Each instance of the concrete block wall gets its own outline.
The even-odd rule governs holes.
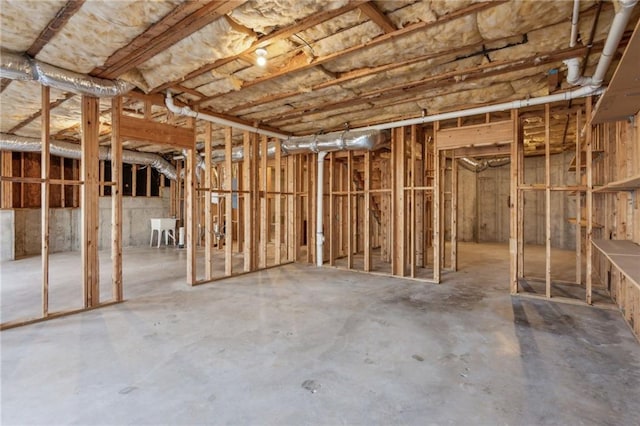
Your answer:
[[[27,256],[40,254],[41,248],[41,218],[39,209],[10,209],[0,211],[0,225],[2,232],[0,251],[0,260],[9,260]],[[170,201],[167,187],[162,197],[123,197],[123,247],[148,245],[150,234],[150,219],[157,217],[169,217]],[[50,212],[50,253],[80,250],[81,232],[81,221],[80,208],[52,208]],[[111,197],[99,197],[99,249],[110,249],[111,235]]]

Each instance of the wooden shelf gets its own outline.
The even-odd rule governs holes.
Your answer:
[[[592,242],[593,246],[598,250],[624,275],[640,289],[640,245],[634,243],[628,240],[614,240],[594,239]]]
[[[624,179],[617,181],[611,182],[606,185],[596,188],[594,188],[593,192],[608,192],[627,191],[631,191],[635,190],[640,189],[640,174]]]

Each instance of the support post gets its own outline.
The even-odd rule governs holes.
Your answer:
[[[252,251],[254,243],[253,232],[253,224],[255,213],[252,209],[252,204],[253,192],[251,184],[252,174],[256,172],[251,168],[251,134],[246,130],[243,134],[243,150],[244,156],[242,164],[243,170],[243,180],[242,184],[244,203],[243,201],[244,217],[245,223],[243,228],[244,232],[243,252],[244,260],[244,271],[249,273],[252,269]]]
[[[582,193],[579,188],[576,192],[576,225],[575,229],[576,241],[576,283],[581,285],[582,279],[582,211],[581,201]],[[581,178],[582,163],[581,146],[581,110],[578,110],[576,114],[576,129],[575,133],[576,143],[576,162],[575,166],[576,170],[575,177],[575,183],[576,187],[580,188],[582,183]]]
[[[511,118],[513,122],[513,133],[510,153],[511,155],[510,181],[510,253],[510,293],[515,295],[518,291],[518,268],[519,242],[518,238],[519,220],[519,194],[518,190],[519,178],[519,133],[518,126],[519,122],[518,113],[518,109],[511,110]]]
[[[323,151],[317,153],[317,172],[316,187],[317,191],[316,196],[316,266],[321,267],[323,264],[323,246],[324,242],[323,225],[323,194],[324,184],[323,186],[324,178],[324,159],[327,153]]]
[[[41,176],[42,180],[41,187],[41,245],[42,279],[42,316],[47,317],[49,309],[49,198],[50,186],[49,182],[50,168],[50,88],[47,86],[41,85],[41,141],[42,145],[41,156]]]
[[[115,301],[123,301],[122,253],[122,231],[123,233],[122,212],[123,180],[122,153],[122,141],[120,137],[120,119],[122,107],[122,97],[114,97],[112,100],[112,126],[111,149],[111,179],[113,183],[111,190],[111,227],[111,249],[112,271],[112,295]]]
[[[275,151],[274,178],[275,180],[273,201],[275,205],[275,218],[274,255],[274,263],[278,266],[281,262],[282,224],[282,187],[281,182],[282,176],[281,147],[280,140],[276,139],[274,142]]]
[[[267,154],[268,150],[268,140],[267,136],[261,135],[260,158],[260,189],[262,196],[260,199],[260,212],[261,216],[259,251],[259,268],[266,268],[267,264],[267,244],[269,220],[267,208],[268,200],[268,174],[267,176],[268,162]]]
[[[184,210],[186,234],[187,262],[187,275],[186,280],[188,285],[193,285],[197,282],[196,265],[196,238],[197,236],[195,203],[196,199],[195,188],[195,176],[196,158],[195,149],[188,149],[186,152],[184,200]],[[190,119],[191,126],[195,126],[195,119]]]
[[[211,196],[212,180],[212,160],[211,156],[212,132],[212,126],[210,121],[205,121],[204,132],[205,156],[204,161],[205,165],[204,178],[204,185],[206,189],[205,194],[204,206],[205,224],[205,276],[208,281],[213,278],[214,259],[213,250],[213,220]]]
[[[225,276],[231,276],[233,271],[233,222],[232,218],[233,214],[232,203],[233,194],[232,157],[232,127],[227,127],[224,132],[225,136],[225,177],[227,181],[228,192],[226,193],[225,200],[225,218],[224,222],[225,238]]]
[[[371,192],[370,194],[371,186],[371,157],[372,155],[370,151],[366,151],[364,155],[364,268],[365,272],[370,272],[372,268],[371,259]]]
[[[550,188],[551,184],[550,179],[550,107],[548,103],[545,106],[545,244],[546,253],[545,258],[545,284],[546,282],[545,293],[547,298],[551,298],[551,205],[551,192]]]
[[[433,206],[433,278],[436,283],[440,283],[441,269],[440,258],[441,260],[440,231],[440,198],[440,184],[441,179],[440,170],[440,152],[437,141],[438,140],[439,120],[434,123],[434,173],[433,194],[432,198]]]
[[[454,155],[452,155],[451,182],[451,244],[451,268],[453,271],[457,271],[457,251],[458,245],[457,243],[458,225],[458,163]]]
[[[593,223],[593,134],[591,122],[592,116],[592,98],[591,96],[586,99],[586,114],[585,119],[587,128],[586,133],[586,165],[587,182],[586,205],[586,220],[587,222],[585,248],[586,264],[586,293],[585,300],[587,304],[592,304],[592,276],[593,268],[592,264],[593,260],[592,251]]]
[[[98,155],[99,141],[99,99],[94,97],[82,96],[81,105],[82,126],[81,157],[81,172],[83,181],[81,202],[82,222],[82,241],[81,245],[82,259],[84,308],[90,308],[99,304],[99,271],[98,248],[98,228],[99,224],[98,211],[99,177]]]

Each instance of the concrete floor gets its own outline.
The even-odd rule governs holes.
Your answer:
[[[0,333],[2,366],[1,424],[328,424],[595,424],[637,425],[640,412],[640,347],[618,312],[508,296],[508,247],[499,244],[461,245],[461,271],[445,274],[445,284],[436,285],[295,264],[193,288],[184,285],[183,252],[167,249],[132,249],[125,252],[126,303]],[[2,287],[17,279],[2,265]],[[24,259],[22,266],[37,268],[40,259]]]

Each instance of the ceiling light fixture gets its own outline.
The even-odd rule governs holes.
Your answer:
[[[267,53],[266,49],[262,48],[255,49],[255,53],[257,57],[256,62],[258,66],[263,67],[265,66],[267,62],[267,58],[266,57]]]

